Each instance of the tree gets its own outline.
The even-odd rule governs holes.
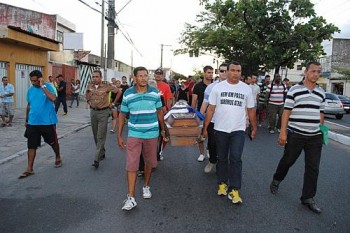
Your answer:
[[[339,30],[334,24],[327,24],[326,20],[321,16],[317,16],[313,8],[315,6],[308,0],[241,0],[237,1],[227,0],[217,0],[213,1],[207,0],[201,0],[200,2],[206,9],[197,16],[196,21],[199,26],[188,24],[185,25],[185,29],[181,35],[180,42],[184,47],[176,51],[177,54],[181,53],[200,54],[207,52],[214,53],[226,60],[237,60],[242,64],[243,74],[249,74],[259,70],[259,66],[263,66],[266,69],[274,69],[278,73],[281,66],[292,68],[295,62],[299,60],[313,60],[317,59],[324,54],[323,49],[321,45],[322,41],[331,39],[333,34]]]

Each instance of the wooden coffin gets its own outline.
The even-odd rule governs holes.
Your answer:
[[[171,127],[198,127],[200,123],[200,119],[198,117],[195,113],[172,113],[167,120]]]
[[[170,136],[170,141],[172,146],[193,146],[197,144],[197,141],[198,137],[192,137],[176,136]]]
[[[169,133],[172,136],[179,136],[194,137],[198,137],[201,131],[201,128],[199,127],[168,127]]]

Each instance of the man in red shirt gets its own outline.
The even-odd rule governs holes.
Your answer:
[[[170,110],[172,102],[173,97],[171,91],[170,87],[167,83],[163,81],[164,77],[163,74],[163,70],[160,68],[159,68],[155,70],[155,75],[154,73],[155,80],[157,83],[157,88],[159,91],[161,95],[162,100],[164,104],[163,113],[165,114]]]
[[[189,75],[188,78],[187,83],[188,81],[188,88],[189,92],[188,90],[189,96],[189,102],[188,102],[190,106],[192,103],[192,98],[193,90],[195,83],[193,79],[193,76]]]
[[[170,109],[172,105],[173,96],[171,92],[170,86],[165,82],[162,80],[164,80],[163,69],[159,68],[155,70],[155,72],[154,77],[157,84],[157,89],[159,90],[163,104],[163,114],[165,115]],[[160,136],[158,141],[158,145],[157,160],[159,161],[165,159],[162,155],[163,150],[167,142],[163,140],[162,136]]]

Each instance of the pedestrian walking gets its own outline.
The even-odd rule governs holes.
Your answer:
[[[204,98],[204,94],[205,90],[209,84],[211,84],[213,80],[213,71],[214,71],[213,67],[209,66],[205,66],[203,69],[204,75],[202,80],[196,84],[195,84],[193,88],[192,101],[191,105],[193,109],[197,109],[199,112]],[[198,158],[197,159],[198,162],[202,162],[204,161],[206,157],[204,152],[205,148],[204,144],[204,140],[198,140],[198,145],[200,154]]]
[[[290,168],[297,160],[303,149],[305,154],[305,165],[304,180],[302,192],[300,199],[302,204],[307,206],[312,211],[316,213],[321,213],[321,209],[316,204],[314,200],[316,193],[322,147],[322,134],[320,130],[320,125],[324,123],[325,94],[322,88],[318,87],[317,82],[321,73],[321,67],[319,62],[309,62],[304,72],[305,80],[291,87],[288,92],[282,117],[281,131],[279,135],[278,142],[281,146],[285,146],[283,156],[279,162],[271,184],[270,189],[272,194],[277,194],[281,182],[286,176]]]
[[[9,77],[6,76],[2,77],[2,84],[0,84],[0,96],[1,116],[2,120],[1,127],[5,127],[6,126],[11,127],[13,122],[14,114],[15,111],[14,106],[14,98],[13,96],[15,92],[14,86],[8,82],[8,78]],[[6,121],[6,118],[8,118],[8,121]]]
[[[19,179],[25,178],[34,174],[33,166],[36,155],[37,148],[41,146],[41,137],[43,137],[44,141],[51,146],[55,154],[55,167],[58,168],[62,166],[62,157],[61,159],[59,144],[56,131],[57,117],[53,104],[56,99],[55,91],[52,85],[43,81],[42,74],[39,70],[34,70],[29,74],[32,85],[27,92],[27,101],[26,118],[25,127],[26,125],[25,136],[27,138],[28,156],[28,162],[27,169],[19,177]]]
[[[61,102],[63,106],[63,112],[64,110],[63,116],[67,115],[68,112],[66,98],[66,82],[63,77],[63,75],[59,74],[57,77],[58,82],[58,86],[57,90],[58,96],[55,103],[55,109],[56,113],[57,113],[60,107]]]
[[[72,95],[72,99],[69,107],[72,108],[72,106],[74,102],[75,99],[77,103],[76,107],[79,107],[79,101],[80,85],[80,80],[76,80],[74,83],[74,79],[71,84]]]
[[[265,102],[267,106],[268,115],[269,127],[269,133],[274,134],[276,127],[278,132],[280,132],[281,122],[281,118],[282,116],[284,103],[287,92],[288,91],[286,87],[281,81],[281,77],[279,74],[275,74],[274,79],[271,84],[267,87],[265,98]],[[277,118],[278,115],[278,120]]]
[[[227,80],[218,83],[212,90],[209,97],[209,104],[203,129],[203,137],[207,137],[208,133],[208,127],[214,115],[215,121],[214,127],[215,133],[217,154],[218,158],[217,167],[217,175],[218,189],[217,194],[221,196],[227,196],[235,205],[243,202],[238,191],[241,189],[242,175],[242,156],[245,140],[246,119],[248,114],[251,124],[251,138],[255,138],[257,128],[256,121],[256,117],[254,105],[254,97],[251,88],[240,80],[241,74],[241,65],[235,61],[228,64],[227,69]]]
[[[135,185],[137,177],[137,173],[141,152],[145,161],[144,174],[143,198],[148,199],[152,197],[150,189],[150,181],[152,169],[157,166],[157,157],[155,156],[157,151],[157,144],[159,133],[159,126],[161,129],[161,135],[165,138],[165,128],[164,117],[162,109],[162,104],[159,91],[155,88],[148,85],[148,70],[144,67],[136,67],[133,72],[135,85],[126,90],[123,96],[119,118],[119,123],[117,139],[119,147],[122,149],[126,149],[126,165],[128,189],[127,199],[124,201],[123,210],[130,210],[137,206],[135,198]],[[123,141],[122,134],[125,120],[127,113],[129,115],[127,144]]]
[[[259,127],[261,127],[267,117],[267,107],[265,101],[265,99],[267,87],[270,83],[270,75],[266,75],[265,77],[266,78],[262,80],[260,87],[259,101],[258,108],[258,117]]]
[[[88,85],[86,93],[86,100],[90,107],[91,129],[92,127],[93,136],[96,147],[94,158],[93,166],[97,169],[99,167],[99,163],[105,158],[105,144],[107,133],[108,124],[108,120],[110,113],[110,109],[115,105],[110,102],[110,92],[118,93],[117,96],[121,96],[121,91],[106,81],[102,81],[102,72],[99,70],[94,70],[92,75],[93,81]]]
[[[213,117],[207,128],[208,136],[208,148],[210,156],[209,155],[209,160],[207,164],[204,169],[204,173],[209,173],[216,169],[217,157],[217,153],[215,139],[215,133],[214,126],[215,120],[214,115]],[[208,105],[209,105],[209,97],[212,90],[219,82],[226,80],[227,76],[227,64],[221,64],[219,67],[219,79],[216,81],[212,83],[205,89],[204,98],[200,111],[203,115],[206,113]]]

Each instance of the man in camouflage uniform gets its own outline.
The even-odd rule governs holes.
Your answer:
[[[105,147],[104,147],[106,139],[108,123],[108,120],[110,112],[110,108],[113,107],[113,103],[110,103],[110,92],[117,93],[117,96],[121,96],[122,92],[117,88],[105,81],[102,81],[102,74],[100,70],[95,70],[92,75],[93,81],[88,85],[86,93],[86,100],[90,107],[91,126],[92,128],[94,139],[96,145],[96,149],[94,162],[92,165],[97,169],[99,166],[99,162],[105,158]]]

